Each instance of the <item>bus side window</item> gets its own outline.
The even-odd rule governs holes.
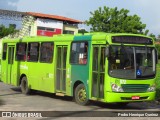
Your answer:
[[[32,43],[28,43],[28,48],[27,61],[37,62],[38,61],[39,53],[39,43],[38,42],[34,42]]]
[[[40,62],[48,63],[52,63],[53,59],[53,54],[54,46],[53,42],[45,42],[41,43],[40,57]]]
[[[3,51],[2,60],[6,60],[7,48],[7,43],[4,43],[3,46]]]
[[[73,64],[87,64],[87,59],[88,53],[87,55],[88,51],[88,43],[86,42],[75,42],[73,43],[72,44],[71,52],[70,59],[70,63]]]
[[[25,43],[17,43],[16,48],[16,60],[19,61],[25,61],[26,59],[26,50],[27,44]]]

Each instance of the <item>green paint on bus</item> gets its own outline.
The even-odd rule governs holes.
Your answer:
[[[98,33],[91,33],[75,35],[55,35],[52,37],[25,37],[22,39],[6,39],[2,41],[1,75],[1,79],[4,83],[16,86],[21,86],[22,93],[28,94],[32,90],[36,90],[48,92],[63,96],[65,95],[69,96],[73,96],[78,104],[84,105],[88,103],[88,100],[94,100],[111,103],[118,102],[126,102],[149,101],[154,100],[155,96],[155,88],[156,66],[156,58],[157,56],[153,39],[149,37],[142,35],[122,33],[104,33],[100,32]]]

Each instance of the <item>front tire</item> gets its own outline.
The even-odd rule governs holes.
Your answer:
[[[20,85],[22,93],[26,95],[30,94],[30,90],[28,86],[28,82],[26,77],[23,77],[21,81],[21,85]]]
[[[87,94],[84,84],[79,84],[76,88],[74,93],[75,101],[77,104],[83,105],[87,105],[89,103],[89,99],[87,98]]]

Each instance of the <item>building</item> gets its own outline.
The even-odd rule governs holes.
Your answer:
[[[82,24],[84,22],[70,18],[65,17],[56,15],[52,15],[40,13],[30,12],[24,12],[5,10],[0,10],[0,19],[10,19],[14,21],[22,21],[22,25],[20,31],[15,34],[11,34],[13,35],[6,36],[6,38],[21,38],[25,36],[47,36],[51,37],[56,34],[74,34],[78,33],[78,24]],[[11,22],[10,24],[12,24]]]
[[[78,33],[78,24],[82,23],[82,21],[76,20],[69,18],[55,15],[51,15],[39,13],[31,12],[27,12],[27,15],[34,17],[34,20],[29,29],[30,36],[52,36],[56,34],[74,34]]]

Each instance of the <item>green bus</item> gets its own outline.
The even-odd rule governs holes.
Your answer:
[[[2,73],[1,78],[4,83],[16,86],[20,86],[22,93],[29,94],[33,90],[43,91],[55,94],[61,96],[72,96],[79,105],[86,105],[91,100],[99,101],[107,103],[115,103],[126,104],[130,102],[145,101],[150,101],[155,99],[155,79],[156,75],[157,53],[155,48],[154,41],[152,38],[143,35],[120,33],[85,33],[87,34],[67,35],[56,35],[52,37],[25,37],[22,39],[13,39],[15,40],[8,39],[2,41],[2,62],[1,60]]]

